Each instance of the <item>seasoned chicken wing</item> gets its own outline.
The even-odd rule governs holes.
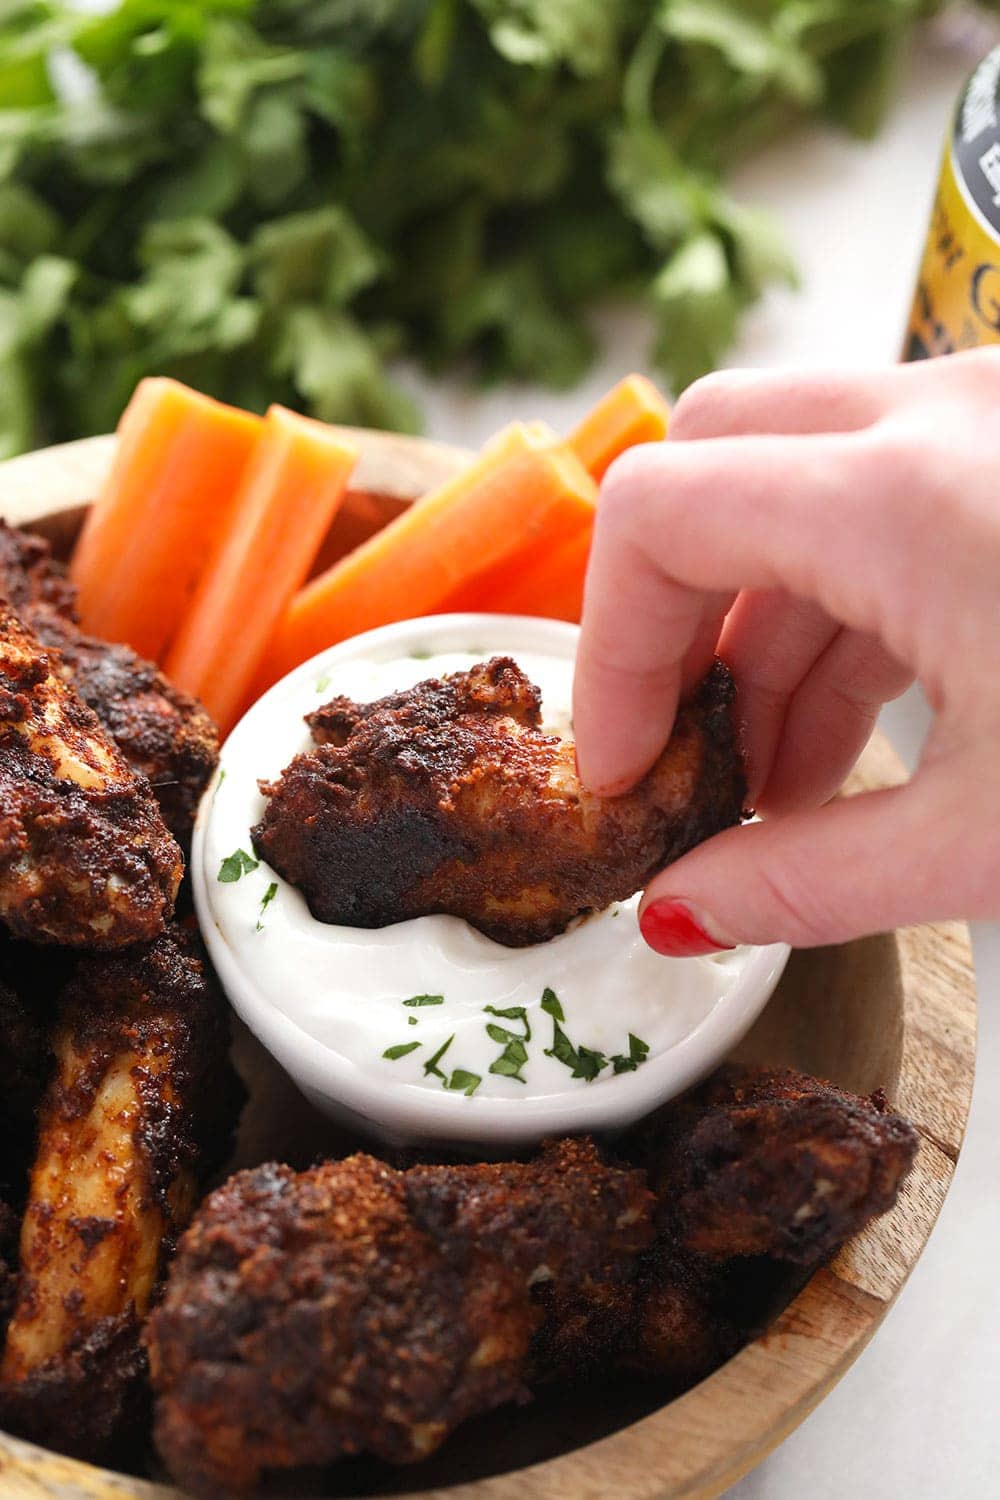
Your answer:
[[[0,599],[0,918],[13,933],[37,941],[108,949],[156,936],[170,913],[182,873],[181,851],[166,829],[147,782],[129,767],[92,712],[56,673],[54,661],[4,601]]]
[[[75,620],[75,590],[52,560],[47,542],[12,529],[0,521],[0,595],[5,595],[45,648],[53,653],[53,668],[96,713],[131,767],[148,777],[168,827],[184,845],[189,839],[198,803],[218,761],[218,732],[211,718],[196,700],[176,689],[158,668],[125,646],[103,642],[82,632]]]
[[[277,782],[261,784],[269,803],[252,836],[256,854],[302,891],[315,918],[327,922],[370,928],[437,911],[461,916],[499,942],[516,947],[552,937],[578,915],[634,894],[656,869],[740,818],[745,787],[731,715],[732,685],[724,666],[716,664],[691,701],[681,709],[669,745],[637,788],[616,799],[600,799],[582,788],[575,769],[573,744],[540,730],[540,694],[511,659],[501,657],[441,680],[432,679],[367,706],[337,698],[309,718],[318,747],[295,758]]]
[[[917,1136],[912,1126],[890,1110],[882,1093],[864,1099],[792,1070],[772,1072],[731,1067],[720,1070],[707,1083],[667,1107],[642,1125],[629,1152],[648,1170],[650,1183],[670,1217],[671,1234],[688,1250],[718,1261],[736,1256],[767,1255],[809,1266],[825,1259],[872,1218],[890,1209],[916,1152]]]
[[[916,1135],[876,1097],[865,1101],[797,1074],[729,1074],[663,1112],[627,1145],[650,1172],[607,1162],[586,1139],[549,1144],[536,1161],[489,1166],[418,1166],[401,1173],[362,1155],[299,1174],[271,1165],[237,1175],[205,1202],[181,1243],[163,1302],[148,1323],[158,1447],[176,1481],[204,1496],[246,1492],[268,1471],[322,1463],[363,1451],[400,1463],[429,1455],[458,1423],[547,1382],[640,1373],[679,1391],[700,1378],[760,1329],[781,1295],[832,1251],[834,1230],[844,1237],[890,1206],[912,1160]],[[756,1131],[744,1129],[747,1110],[768,1110],[781,1099],[790,1105],[787,1115],[768,1114]],[[731,1203],[734,1229],[727,1242],[717,1208]],[[840,1204],[835,1217],[809,1211],[829,1199]],[[751,1210],[742,1193],[748,1182],[760,1193]],[[791,1159],[797,1161],[792,1185],[782,1177]]]
[[[415,1168],[403,1174],[365,1155],[299,1173],[272,1164],[239,1174],[207,1199],[184,1238],[162,1304],[153,1312],[147,1334],[155,1392],[157,1443],[177,1481],[206,1497],[249,1489],[266,1470],[332,1461],[364,1450],[398,1463],[423,1458],[464,1418],[524,1395],[529,1346],[544,1313],[535,1291],[545,1283],[568,1288],[624,1276],[636,1254],[650,1240],[652,1200],[636,1172],[605,1166],[589,1142],[565,1140],[528,1165]]]
[[[657,1198],[655,1242],[637,1261],[634,1279],[612,1290],[589,1286],[550,1311],[535,1348],[535,1379],[569,1379],[615,1367],[665,1379],[678,1390],[703,1377],[766,1324],[777,1292],[788,1288],[790,1267],[809,1274],[872,1219],[890,1210],[916,1154],[917,1134],[910,1124],[889,1109],[883,1094],[859,1097],[801,1073],[726,1067],[701,1086],[656,1112],[619,1146],[631,1161],[642,1167]]]
[[[38,1143],[21,1234],[18,1291],[0,1372],[1,1424],[62,1451],[94,1456],[120,1428],[144,1367],[139,1341],[140,1326],[179,1231],[194,1209],[198,1184],[227,1151],[239,1101],[238,1085],[227,1061],[228,1031],[226,1007],[191,939],[174,928],[149,945],[80,959],[62,998],[52,1040],[56,1068],[39,1111]]]

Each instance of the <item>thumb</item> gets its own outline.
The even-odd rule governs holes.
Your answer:
[[[745,943],[786,942],[799,948],[835,943],[913,923],[957,915],[978,916],[979,894],[973,887],[984,870],[952,795],[941,796],[939,779],[919,776],[905,786],[861,794],[818,808],[728,830],[702,844],[657,875],[648,886],[639,910],[642,936],[657,952],[687,957]]]

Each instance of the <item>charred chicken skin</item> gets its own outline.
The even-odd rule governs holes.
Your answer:
[[[718,663],[680,713],[670,742],[653,768],[631,793],[605,800],[586,792],[576,775],[573,743],[541,732],[540,694],[510,658],[500,657],[442,680],[432,679],[366,706],[338,698],[309,718],[317,747],[295,758],[277,782],[261,784],[269,803],[252,836],[256,853],[302,892],[314,917],[325,922],[372,928],[433,912],[463,917],[494,940],[516,947],[553,937],[578,915],[632,895],[658,868],[739,819],[745,788],[731,715],[732,683],[724,667]]]
[[[176,1481],[200,1495],[214,1496],[251,1490],[267,1471],[324,1463],[361,1451],[400,1463],[426,1457],[460,1422],[551,1380],[637,1371],[681,1390],[731,1354],[764,1320],[757,1282],[772,1283],[785,1261],[814,1268],[845,1237],[891,1204],[915,1152],[915,1133],[877,1098],[863,1100],[793,1074],[731,1074],[662,1112],[649,1132],[626,1144],[648,1170],[609,1162],[585,1139],[549,1145],[535,1161],[494,1166],[419,1166],[400,1173],[364,1155],[301,1172],[273,1165],[238,1174],[206,1201],[182,1240],[163,1301],[148,1324],[158,1447]],[[787,1130],[800,1165],[793,1185],[784,1181]],[[719,1204],[732,1205],[732,1235],[727,1243]],[[830,1199],[838,1203],[836,1214],[802,1212]],[[747,1183],[760,1193],[760,1201],[743,1198]]]
[[[532,1290],[543,1282],[569,1286],[626,1275],[633,1257],[651,1238],[652,1200],[638,1172],[605,1166],[590,1143],[566,1140],[527,1165],[416,1168],[404,1174],[362,1154],[298,1174],[274,1164],[239,1174],[209,1197],[184,1239],[163,1301],[149,1320],[148,1339],[157,1406],[155,1435],[176,1479],[206,1497],[251,1488],[265,1470],[328,1462],[364,1450],[398,1463],[426,1457],[463,1419],[524,1395],[529,1348],[543,1314]]]
[[[34,941],[99,948],[114,948],[157,936],[171,912],[182,873],[182,854],[165,826],[146,779],[131,769],[89,708],[57,674],[55,661],[4,601],[0,599],[0,918],[14,934]]]
[[[148,946],[80,959],[59,1004],[52,1039],[55,1069],[39,1110],[37,1149],[21,1231],[17,1293],[0,1371],[0,1418],[5,1426],[64,1451],[96,1456],[119,1428],[144,1366],[138,1332],[179,1231],[193,1212],[201,1180],[226,1152],[238,1106],[238,1086],[227,1059],[227,1010],[192,940],[175,928]]]
[[[148,777],[168,828],[183,845],[189,839],[198,803],[218,761],[218,732],[212,720],[196,700],[174,688],[159,669],[125,646],[106,643],[84,633],[76,623],[74,586],[63,576],[42,539],[14,530],[0,521],[0,591],[52,656],[54,670],[96,714],[132,768]]]

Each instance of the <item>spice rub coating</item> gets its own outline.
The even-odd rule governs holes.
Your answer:
[[[194,1210],[199,1182],[226,1155],[240,1100],[238,1084],[228,1062],[228,1012],[193,939],[174,927],[153,943],[111,955],[89,955],[79,960],[58,1007],[52,1038],[55,1068],[38,1114],[38,1143],[21,1233],[18,1290],[0,1372],[0,1417],[4,1426],[63,1451],[96,1457],[123,1426],[145,1367],[139,1341],[140,1327],[180,1231]]]
[[[218,761],[218,731],[199,701],[177,690],[159,669],[126,646],[108,643],[84,633],[76,622],[76,591],[51,557],[46,541],[14,530],[0,521],[0,589],[46,649],[53,653],[53,669],[92,708],[130,765],[148,778],[168,827],[183,844],[189,839],[198,803]]]
[[[670,742],[643,781],[623,797],[603,800],[583,789],[576,772],[573,743],[541,732],[539,693],[510,658],[500,657],[440,680],[432,679],[366,706],[338,698],[309,717],[317,747],[295,758],[277,781],[260,785],[269,802],[252,836],[256,853],[302,892],[314,917],[325,922],[372,928],[434,912],[461,916],[498,942],[517,947],[550,938],[580,914],[631,896],[656,870],[740,818],[745,786],[731,713],[733,686],[725,667],[717,663],[678,716]]]
[[[0,918],[14,934],[37,942],[110,949],[157,936],[171,912],[182,873],[181,851],[165,826],[146,779],[132,770],[89,708],[57,674],[57,664],[4,601],[0,600]]]
[[[544,1284],[567,1287],[624,1276],[637,1253],[650,1240],[652,1200],[639,1173],[605,1165],[589,1141],[563,1141],[529,1164],[414,1168],[404,1174],[363,1154],[300,1173],[272,1164],[238,1174],[207,1199],[184,1238],[162,1303],[152,1315],[147,1332],[156,1402],[156,1441],[176,1479],[196,1493],[211,1496],[250,1489],[265,1472],[368,1452],[397,1463],[425,1458],[465,1418],[527,1394],[525,1380],[531,1341],[545,1313],[537,1291]]]
[[[892,1204],[912,1160],[916,1134],[876,1096],[864,1100],[799,1074],[730,1071],[662,1111],[619,1147],[627,1159],[610,1160],[585,1139],[548,1144],[536,1160],[490,1166],[420,1165],[401,1173],[365,1155],[302,1172],[271,1165],[236,1175],[206,1201],[183,1240],[163,1301],[148,1324],[159,1450],[176,1481],[197,1494],[215,1496],[252,1490],[267,1471],[326,1463],[362,1451],[399,1463],[424,1458],[463,1420],[546,1384],[638,1374],[679,1392],[701,1378],[762,1329],[780,1301],[845,1238]],[[801,1210],[830,1199],[841,1204],[835,1218]],[[781,1179],[790,1155],[799,1158],[792,1188]],[[738,1185],[753,1182],[760,1199],[748,1206]],[[730,1203],[734,1222],[728,1238],[719,1208]],[[757,1130],[745,1130],[747,1110],[762,1110]]]
[[[918,1136],[908,1121],[891,1111],[882,1092],[863,1098],[793,1070],[765,1071],[727,1067],[644,1123],[629,1150],[646,1169],[675,1238],[686,1249],[714,1260],[763,1254],[807,1266],[823,1261],[873,1217],[889,1210],[917,1151]]]

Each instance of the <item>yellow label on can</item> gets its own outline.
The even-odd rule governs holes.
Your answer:
[[[962,98],[946,148],[903,353],[903,360],[923,359],[1000,341],[1000,49],[995,49],[977,70]]]

